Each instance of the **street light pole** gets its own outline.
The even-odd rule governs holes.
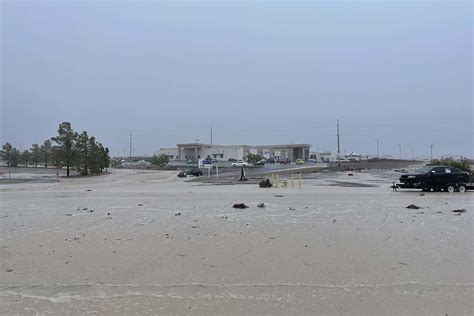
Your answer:
[[[337,120],[337,158],[339,161],[340,157],[340,142],[339,125],[339,120]]]
[[[377,154],[377,158],[379,158],[379,139],[376,139]]]

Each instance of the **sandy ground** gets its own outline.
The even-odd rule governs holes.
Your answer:
[[[303,189],[261,189],[254,185],[205,185],[176,178],[176,172],[153,172],[133,170],[117,170],[113,174],[99,177],[63,179],[59,182],[0,184],[0,314],[274,314],[381,315],[398,314],[469,315],[473,313],[473,246],[472,231],[473,193],[428,193],[422,196],[417,192],[393,192],[388,187],[397,174],[386,172],[355,173],[351,178],[345,173],[317,174],[303,181]],[[239,202],[249,204],[248,209],[233,209],[232,204]],[[451,210],[465,208],[467,212],[458,216]],[[424,209],[405,209],[412,202]],[[265,208],[256,207],[263,201]]]

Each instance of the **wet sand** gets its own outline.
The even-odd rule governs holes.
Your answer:
[[[0,281],[0,314],[70,314],[74,313],[123,314],[316,314],[339,315],[368,314],[378,315],[395,314],[470,315],[473,311],[473,262],[472,217],[473,193],[430,193],[420,197],[419,192],[392,192],[388,178],[397,175],[386,172],[355,173],[352,178],[343,173],[316,175],[304,180],[302,189],[261,189],[254,185],[208,185],[176,178],[176,172],[154,172],[133,170],[116,170],[114,174],[98,177],[63,179],[59,182],[6,184],[0,186]],[[248,209],[233,209],[231,204],[240,202],[250,205]],[[417,210],[405,209],[411,203],[424,207]],[[457,216],[452,210],[462,208],[468,211]],[[265,208],[256,207],[261,202],[266,204]]]

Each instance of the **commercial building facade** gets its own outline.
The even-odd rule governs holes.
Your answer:
[[[256,146],[246,145],[215,145],[200,143],[186,143],[184,144],[177,144],[177,147],[169,148],[161,148],[158,153],[168,156],[171,161],[182,161],[203,159],[207,158],[211,158],[223,161],[227,161],[230,159],[244,159],[249,153],[253,154],[257,154],[267,159],[274,158],[276,161],[285,159],[294,160],[301,159],[305,161],[309,160],[309,154],[311,145],[307,144],[294,144],[272,145],[260,145]]]

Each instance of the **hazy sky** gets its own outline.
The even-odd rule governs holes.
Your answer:
[[[336,150],[336,118],[341,120],[341,150],[372,154],[376,152],[376,138],[380,139],[380,153],[398,155],[398,144],[402,145],[402,156],[411,158],[413,147],[416,155],[429,155],[429,145],[434,144],[434,154],[459,154],[473,156],[472,52],[472,1],[396,1],[258,2],[242,1],[124,2],[98,1],[1,1],[1,65],[0,143],[8,141],[23,149],[54,135],[60,122],[69,120],[77,131],[86,130],[111,149],[113,154],[123,154],[128,145],[129,130],[133,130],[135,154],[151,154],[160,147],[167,147],[184,142],[209,142],[209,128],[213,126],[215,144],[310,143],[316,149]]]

